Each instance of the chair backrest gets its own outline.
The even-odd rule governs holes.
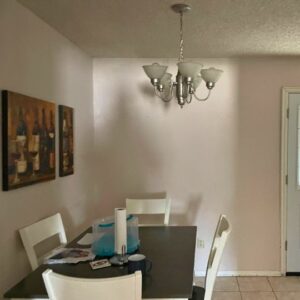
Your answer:
[[[128,213],[135,214],[163,214],[164,216],[164,225],[168,225],[169,224],[169,220],[171,203],[171,199],[167,198],[155,199],[128,199],[127,197],[126,202],[126,209]]]
[[[204,300],[211,300],[215,281],[221,260],[224,248],[231,230],[231,226],[225,215],[221,215],[219,219],[211,249],[208,261],[205,282],[205,295]]]
[[[38,267],[39,263],[38,258],[35,251],[34,246],[46,239],[57,234],[59,235],[59,239],[61,244],[66,244],[67,240],[62,220],[60,213],[56,214],[19,230],[26,252],[33,271]]]
[[[85,278],[78,278],[66,276],[55,273],[52,270],[48,269],[42,274],[48,295],[50,300],[64,300],[68,299],[77,300],[81,300],[85,299],[92,300],[141,300],[142,288],[142,278],[141,271],[134,272],[134,274],[110,278],[100,278],[95,279]]]

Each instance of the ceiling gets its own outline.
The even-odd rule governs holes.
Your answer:
[[[168,0],[17,0],[50,25],[93,57],[116,58],[173,58],[178,56],[179,28],[179,17],[170,9],[170,5],[179,2]],[[181,1],[192,5],[192,11],[185,15],[184,21],[185,57],[231,57],[247,55],[286,55],[291,56],[300,55],[300,0],[193,0]]]

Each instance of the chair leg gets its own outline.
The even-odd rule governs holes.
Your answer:
[[[205,289],[201,287],[197,286],[193,286],[193,291],[192,298],[188,300],[204,300],[205,293]]]

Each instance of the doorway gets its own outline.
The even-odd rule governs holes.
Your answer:
[[[284,275],[300,275],[300,88],[283,88],[282,123],[282,146],[281,175],[281,199],[282,224],[281,253],[281,270]]]

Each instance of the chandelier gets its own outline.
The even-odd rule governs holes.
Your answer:
[[[146,74],[150,79],[156,95],[165,102],[168,102],[172,100],[174,95],[174,89],[176,89],[176,99],[181,108],[186,104],[190,104],[193,98],[199,101],[204,101],[208,99],[213,88],[223,72],[224,71],[214,68],[202,69],[202,65],[198,63],[184,61],[183,49],[184,45],[183,36],[183,14],[191,10],[191,6],[184,4],[176,4],[171,6],[172,10],[180,15],[180,47],[178,62],[178,71],[176,77],[176,81],[172,81],[172,74],[166,72],[168,67],[154,62],[152,65],[144,65],[143,68]],[[196,91],[202,80],[205,81],[208,92],[207,96],[205,98],[201,98],[196,95]]]

